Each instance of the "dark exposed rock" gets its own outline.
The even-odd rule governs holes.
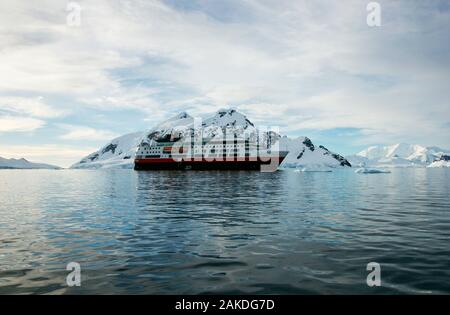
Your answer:
[[[249,125],[254,126],[254,125],[251,121],[246,118],[245,120]]]
[[[331,154],[329,150],[325,147],[321,145],[319,145],[319,148],[323,149],[324,151],[325,149],[324,155],[330,155]]]
[[[99,155],[100,154],[96,153],[92,155],[87,158],[92,161],[93,161],[97,159],[98,159]]]
[[[352,167],[351,163],[346,159],[342,156],[341,155],[332,153],[333,158],[334,158],[339,161],[341,166],[345,166]]]
[[[305,151],[305,148],[303,148],[303,149],[299,154],[297,157],[297,159],[300,159],[303,155]]]
[[[227,111],[219,111],[218,114],[220,118],[226,115],[227,113]]]
[[[113,144],[111,143],[102,150],[102,154],[104,154],[111,151],[114,154],[117,147],[117,144]]]
[[[306,137],[304,141],[303,140],[303,144],[307,147],[312,151],[316,150],[315,149],[315,146],[314,145],[310,139]]]
[[[156,131],[151,133],[146,137],[150,140],[153,140],[157,142],[172,142],[180,140],[182,137],[183,136],[182,133],[166,133],[162,135],[160,131]]]

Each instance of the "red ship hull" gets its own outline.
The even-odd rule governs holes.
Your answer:
[[[284,155],[279,157],[273,157],[269,160],[254,159],[230,160],[209,161],[205,159],[199,160],[189,160],[177,161],[171,158],[152,158],[136,159],[134,169],[137,170],[261,170],[262,167],[270,170],[271,166],[270,165],[274,166],[273,172],[281,164],[285,157]]]

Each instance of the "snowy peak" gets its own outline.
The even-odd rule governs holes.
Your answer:
[[[415,157],[420,156],[426,152],[426,148],[419,145],[413,145],[402,143],[398,144],[387,146],[372,146],[367,149],[360,152],[357,155],[370,159],[391,158],[397,157],[406,159]]]
[[[175,116],[176,119],[187,119],[192,117],[188,114],[189,113],[182,111],[184,112],[182,112]]]
[[[11,158],[13,159],[7,159],[0,157],[0,169],[60,169],[60,167],[52,165],[40,163],[34,163],[29,161],[24,158],[17,159]]]
[[[201,135],[204,138],[213,138],[217,136],[223,136],[225,132],[227,136],[236,135],[244,135],[244,132],[249,133],[257,131],[252,122],[244,115],[233,109],[229,109],[227,110],[220,110],[213,116],[202,121],[201,128],[194,126],[194,118],[186,113],[182,113],[158,125],[149,132],[144,138],[143,143],[149,143],[152,141],[176,141],[193,133],[197,137]]]
[[[234,128],[241,127],[245,129],[249,127],[249,126],[254,127],[254,124],[244,115],[238,112],[234,109],[230,109],[226,110],[219,110],[214,116],[210,118],[205,120],[203,124],[204,127],[212,126],[216,126],[222,128]]]
[[[181,112],[175,116],[163,122],[156,126],[153,130],[158,130],[163,131],[169,129],[178,127],[183,126],[188,126],[192,124],[193,124],[193,117],[188,114],[185,112]]]
[[[282,137],[280,140],[280,150],[290,151],[282,164],[283,167],[292,167],[296,168],[311,167],[315,167],[319,168],[326,167],[351,167],[350,162],[342,156],[330,151],[322,145],[317,146],[307,137],[299,137],[295,139],[291,139],[287,137]]]
[[[202,129],[203,137],[209,138],[207,137],[213,138],[217,136],[221,136],[230,137],[235,135],[238,137],[248,138],[256,135],[257,130],[253,123],[244,115],[240,113],[234,109],[229,109],[227,110],[219,110],[215,115],[210,118],[205,119],[202,124]]]
[[[352,161],[353,164],[375,166],[386,166],[408,167],[425,166],[437,160],[448,151],[437,147],[426,147],[416,144],[410,144],[401,143],[387,146],[372,146],[364,150],[353,156],[349,156],[348,159]]]

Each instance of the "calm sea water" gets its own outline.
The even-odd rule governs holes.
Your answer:
[[[345,294],[350,293],[375,294],[392,293],[407,294],[450,293],[450,169],[394,169],[391,174],[356,174],[351,170],[342,170],[331,173],[296,173],[290,170],[273,173],[242,172],[137,172],[130,170],[69,170],[55,171],[0,170],[0,293],[71,294],[100,293],[159,294],[238,293],[261,294],[273,293],[298,294]],[[81,287],[69,288],[66,284],[66,264],[77,261],[81,266]],[[370,262],[380,263],[382,287],[368,287],[366,266]]]

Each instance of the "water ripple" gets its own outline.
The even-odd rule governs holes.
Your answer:
[[[0,171],[0,294],[87,294],[91,293],[172,294],[220,293],[225,294],[315,294],[450,293],[450,174],[449,170],[401,169],[380,176],[362,176],[347,169],[330,173],[297,173],[287,170],[274,173],[237,172],[136,172],[128,170],[90,171]],[[65,283],[67,262],[79,262],[82,267],[82,287],[68,288]],[[380,263],[382,268],[382,288],[371,288],[366,285],[366,264],[372,261]]]

